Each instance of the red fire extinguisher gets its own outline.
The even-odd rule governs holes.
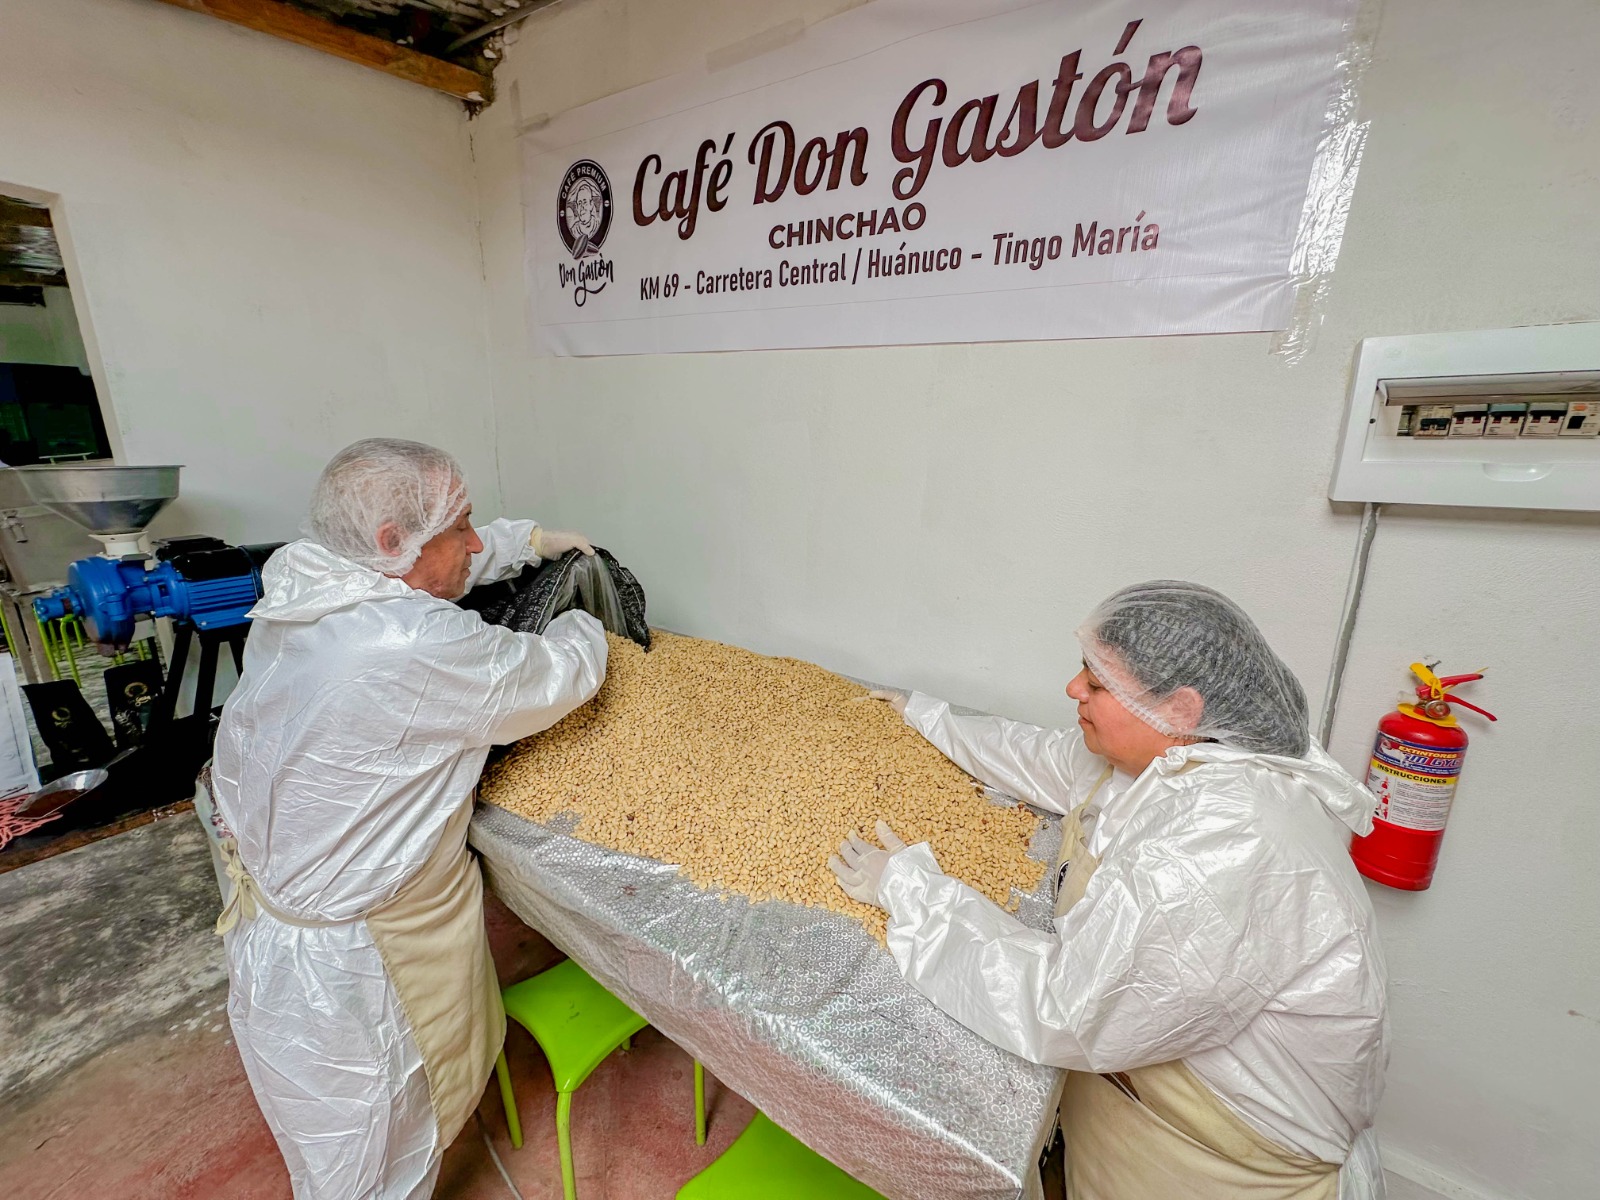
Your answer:
[[[1361,875],[1395,888],[1422,891],[1431,885],[1451,804],[1469,740],[1450,709],[1456,703],[1495,721],[1497,717],[1451,693],[1453,687],[1483,678],[1482,672],[1440,678],[1425,664],[1413,663],[1410,670],[1423,684],[1416,688],[1417,703],[1404,702],[1380,721],[1365,784],[1377,799],[1373,833],[1353,840],[1350,852]]]

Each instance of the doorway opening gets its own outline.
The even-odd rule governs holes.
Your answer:
[[[112,452],[49,207],[0,191],[0,465],[13,467],[36,464],[111,459]]]
[[[0,656],[0,873],[152,819],[169,801],[151,767],[147,733],[164,680],[164,647],[154,622],[140,621],[125,645],[101,645],[84,616],[69,609],[52,617],[34,604],[67,582],[74,563],[97,558],[106,550],[53,499],[35,497],[24,468],[92,474],[111,466],[114,455],[107,414],[91,368],[90,345],[78,321],[54,213],[44,194],[0,182],[0,634],[6,653]],[[33,804],[53,781],[71,804],[38,810]],[[126,758],[116,773],[109,766]]]

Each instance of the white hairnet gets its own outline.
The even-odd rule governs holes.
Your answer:
[[[466,478],[458,462],[447,452],[416,441],[372,437],[354,443],[337,453],[319,476],[311,501],[308,531],[316,542],[348,560],[389,575],[403,575],[413,567],[423,545],[449,527],[459,517],[467,501]],[[378,540],[378,529],[392,522],[401,533],[401,541],[394,553],[386,552]]]
[[[1194,736],[1250,751],[1302,757],[1309,747],[1308,711],[1303,689],[1289,668],[1276,656],[1257,627],[1238,605],[1210,588],[1182,581],[1160,580],[1124,587],[1099,605],[1077,632],[1086,662],[1101,683],[1131,712],[1153,728],[1170,736]],[[1175,728],[1164,703],[1183,687],[1192,688],[1204,701],[1203,713],[1194,728]]]

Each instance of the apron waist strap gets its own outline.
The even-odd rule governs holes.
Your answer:
[[[223,935],[243,921],[254,920],[261,911],[283,923],[303,928],[326,928],[349,924],[366,914],[342,920],[311,919],[298,917],[283,911],[266,900],[255,880],[249,874],[239,853],[236,838],[224,837],[215,842],[224,860],[227,877],[233,886],[215,926],[216,935]]]

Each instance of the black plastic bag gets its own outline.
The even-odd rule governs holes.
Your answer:
[[[103,676],[117,749],[121,750],[142,743],[163,686],[162,668],[156,660],[150,659],[106,668]]]
[[[114,754],[113,742],[74,680],[62,680],[23,685],[40,735],[51,755],[51,764],[57,774],[103,766]]]
[[[576,607],[595,616],[609,632],[628,637],[648,650],[651,645],[644,590],[630,571],[605,549],[597,547],[594,557],[575,550],[559,558],[527,567],[516,578],[475,588],[459,602],[462,608],[478,612],[485,621],[523,632],[543,633],[553,618]]]

